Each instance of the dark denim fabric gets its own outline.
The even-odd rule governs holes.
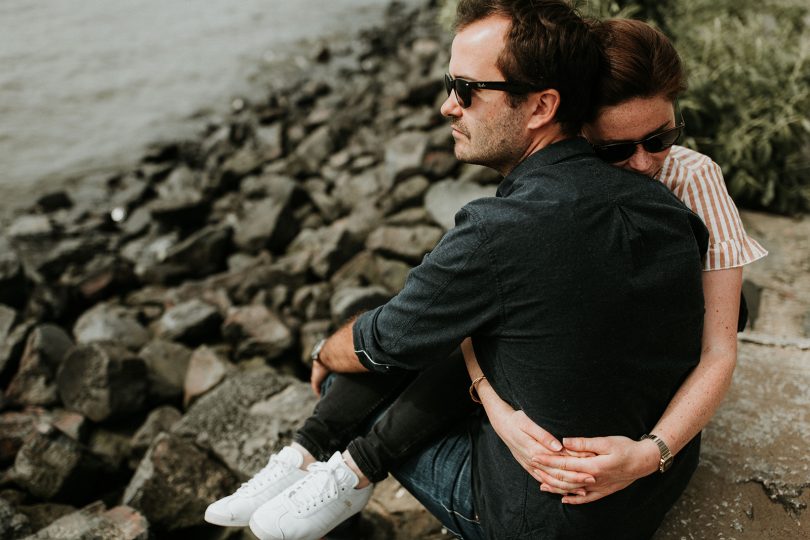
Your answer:
[[[482,370],[500,396],[557,437],[619,435],[637,439],[652,428],[686,376],[700,360],[703,311],[701,260],[709,238],[703,222],[657,181],[607,165],[596,158],[585,140],[573,139],[554,144],[528,157],[500,185],[497,197],[479,199],[465,206],[456,216],[456,225],[409,276],[403,290],[385,305],[358,317],[354,326],[354,345],[361,362],[372,371],[393,372],[403,369],[423,369],[445,358],[467,336],[471,336]],[[611,532],[626,538],[644,537],[657,526],[694,471],[700,444],[697,440],[680,453],[666,475],[652,475],[617,494],[578,508],[560,504],[559,497],[540,492],[534,480],[519,466],[485,419],[475,431],[472,469],[476,508],[489,539],[592,538]]]
[[[461,354],[459,349],[449,357],[421,372],[401,371],[391,375],[369,374],[331,374],[324,383],[322,397],[313,414],[293,438],[319,460],[326,461],[336,451],[348,450],[363,473],[374,483],[386,478],[391,468],[401,462],[428,442],[444,434],[467,417],[476,407],[468,396],[469,377]]]

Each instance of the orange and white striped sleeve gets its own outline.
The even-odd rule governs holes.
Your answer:
[[[709,231],[709,245],[704,265],[704,271],[732,268],[749,264],[767,255],[767,251],[745,232],[738,210],[727,190],[720,167],[709,158],[698,154],[702,159],[681,171],[685,176],[682,184],[683,190],[673,190],[685,204],[703,220]],[[698,153],[690,151],[693,155]]]

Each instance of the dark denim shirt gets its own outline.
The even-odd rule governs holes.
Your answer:
[[[597,159],[584,139],[570,139],[550,146],[530,156],[503,180],[496,196],[472,201],[456,214],[456,225],[409,275],[403,290],[387,304],[358,318],[354,327],[354,346],[362,363],[371,370],[420,369],[447,355],[470,335],[481,367],[500,396],[557,437],[623,435],[636,439],[651,429],[686,376],[699,361],[703,313],[701,261],[709,236],[702,222],[658,181],[610,166]],[[474,476],[477,509],[490,538],[551,538],[644,537],[650,535],[687,483],[697,464],[698,439],[682,450],[668,473],[646,477],[617,494],[583,506],[562,506],[559,496],[541,492],[537,483],[517,464],[484,416],[474,431]]]

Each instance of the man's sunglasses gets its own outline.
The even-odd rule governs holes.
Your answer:
[[[472,93],[474,89],[481,89],[503,91],[516,94],[527,93],[540,89],[530,85],[518,83],[512,83],[504,81],[492,81],[488,82],[480,81],[470,81],[458,78],[452,78],[449,74],[445,74],[444,78],[445,86],[448,96],[454,91],[459,105],[463,108],[467,108],[471,106],[472,102]]]
[[[667,149],[677,143],[681,136],[685,125],[682,119],[675,127],[667,129],[651,135],[642,140],[622,142],[600,145],[593,145],[594,152],[601,159],[609,163],[615,163],[624,161],[633,156],[637,149],[637,145],[641,145],[648,153],[657,153]]]

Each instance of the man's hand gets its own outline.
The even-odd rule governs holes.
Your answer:
[[[534,461],[537,466],[589,474],[595,479],[594,483],[586,486],[585,493],[570,490],[568,484],[552,475],[542,474],[543,480],[542,490],[563,495],[562,503],[571,504],[582,504],[594,501],[609,495],[626,487],[639,478],[646,476],[657,470],[660,453],[655,443],[649,440],[637,441],[621,436],[588,438],[567,438],[562,441],[566,449],[578,453],[589,452],[596,455],[589,457],[580,457],[538,454]]]
[[[310,384],[315,394],[319,397],[321,397],[321,385],[330,372],[331,371],[318,360],[313,361]]]
[[[360,362],[354,351],[353,336],[352,332],[354,320],[351,320],[326,340],[321,349],[318,358],[313,361],[310,383],[312,388],[316,395],[320,396],[320,387],[326,377],[330,372],[343,373],[355,373],[368,371]]]

